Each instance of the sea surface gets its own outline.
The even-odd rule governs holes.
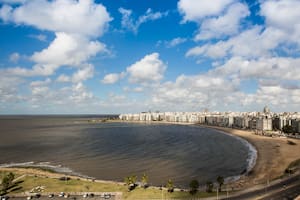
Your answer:
[[[168,179],[172,179],[177,187],[187,187],[191,179],[198,179],[200,183],[204,184],[208,181],[215,181],[218,175],[225,177],[233,177],[245,172],[249,166],[252,154],[248,145],[242,140],[214,130],[194,125],[184,125],[129,123],[110,123],[92,122],[93,119],[97,119],[104,116],[0,116],[0,166],[28,165],[48,167],[59,171],[93,177],[97,179],[119,181],[123,181],[125,176],[134,175],[141,177],[144,172],[148,175],[150,184],[158,186],[166,184]]]

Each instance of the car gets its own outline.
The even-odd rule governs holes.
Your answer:
[[[111,198],[111,194],[105,194],[104,197],[106,199],[110,199]]]
[[[2,195],[1,200],[8,200],[10,198],[7,196],[3,196]]]
[[[32,199],[32,196],[29,196],[25,199],[30,200]]]
[[[69,198],[69,194],[65,194],[64,197],[65,198]]]
[[[53,198],[54,196],[54,194],[49,194],[48,196],[49,198]]]
[[[93,195],[95,194],[91,193],[89,195],[91,198],[95,196]]]
[[[58,195],[60,197],[64,197],[65,193],[63,192],[62,192]]]
[[[83,198],[87,198],[88,196],[87,192],[86,194],[83,195]]]
[[[41,194],[37,193],[37,195],[36,193],[34,197],[36,198],[40,198],[41,196]]]

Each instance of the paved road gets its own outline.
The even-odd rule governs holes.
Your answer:
[[[296,198],[300,193],[300,184],[296,184],[296,185],[290,187],[284,190],[276,192],[272,194],[267,196],[267,197],[260,198],[259,200],[292,200]]]
[[[300,195],[300,174],[297,175],[292,177],[286,180],[282,181],[279,182],[267,187],[262,188],[249,192],[237,195],[237,196],[226,198],[221,198],[224,199],[234,200],[247,199],[257,199],[268,200],[272,199],[277,200],[288,199],[292,199]]]

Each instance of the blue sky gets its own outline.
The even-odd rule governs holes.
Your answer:
[[[216,0],[212,3],[208,0],[168,0],[163,3],[157,0],[146,1],[130,0],[111,1],[106,0],[0,0],[0,114],[78,114],[131,113],[145,111],[200,111],[207,109],[214,111],[260,111],[266,104],[274,111],[300,111],[300,60],[299,56],[300,44],[300,2],[296,0]]]

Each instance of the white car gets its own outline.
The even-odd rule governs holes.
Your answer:
[[[31,200],[32,198],[32,196],[28,196],[27,199],[27,200]]]
[[[54,196],[54,194],[49,194],[48,196],[49,198],[53,198]]]
[[[65,193],[63,192],[62,192],[58,195],[60,197],[64,197]]]

